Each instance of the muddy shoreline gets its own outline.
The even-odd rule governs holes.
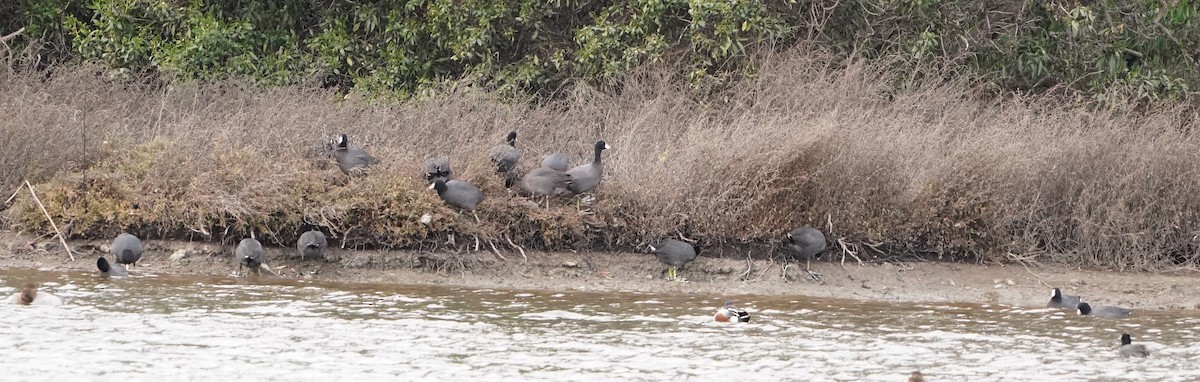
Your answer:
[[[1032,307],[1042,306],[1049,297],[1049,287],[1056,286],[1096,304],[1155,310],[1200,310],[1200,279],[1195,272],[1177,272],[1173,274],[1130,273],[1074,269],[1053,265],[984,265],[938,262],[888,262],[860,265],[850,260],[845,263],[821,261],[813,263],[813,270],[821,275],[819,282],[808,277],[801,266],[789,265],[785,279],[783,264],[778,261],[701,257],[680,272],[689,282],[672,282],[661,279],[663,267],[651,254],[620,252],[556,252],[526,251],[524,255],[510,248],[500,249],[499,255],[489,249],[460,254],[404,251],[358,251],[331,249],[324,259],[300,259],[294,248],[268,247],[267,262],[282,277],[353,283],[382,283],[576,291],[621,291],[728,295],[787,295],[879,301],[996,303]],[[9,232],[0,232],[0,267],[64,271],[95,271],[95,257],[107,255],[107,241],[91,240],[68,241],[77,259],[72,262],[57,241]],[[175,241],[147,241],[144,259],[131,272],[232,276],[236,270],[231,246]]]

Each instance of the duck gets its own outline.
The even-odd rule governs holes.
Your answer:
[[[440,180],[435,180],[429,188],[435,190],[443,201],[451,206],[470,211],[474,216],[474,211],[477,206],[485,197],[481,191],[473,185],[467,182],[458,180],[452,180],[448,182]],[[478,221],[477,214],[474,218]]]
[[[263,264],[264,249],[261,243],[257,240],[253,238],[245,238],[240,241],[235,250],[235,258],[239,264],[239,275],[242,268],[248,268],[251,272],[260,273],[260,268]]]
[[[818,229],[811,227],[801,227],[792,230],[785,235],[787,246],[795,257],[802,258],[806,261],[806,271],[814,280],[819,280],[819,275],[811,270],[811,259],[818,259],[821,252],[826,248],[827,242],[824,234]]]
[[[97,267],[102,277],[126,277],[129,275],[127,270],[120,264],[111,265],[104,257],[99,257],[97,260]]]
[[[573,194],[579,194],[591,191],[597,187],[603,178],[604,167],[601,154],[603,150],[612,148],[601,139],[594,144],[594,158],[593,163],[576,166],[565,173],[570,176],[571,182],[567,187]]]
[[[543,157],[541,164],[541,166],[553,169],[562,172],[566,172],[570,167],[570,160],[564,153],[552,153]]]
[[[1080,296],[1063,295],[1060,288],[1053,288],[1052,290],[1050,299],[1046,305],[1047,308],[1055,308],[1074,309],[1078,307],[1081,302]]]
[[[310,230],[302,234],[297,241],[297,249],[302,260],[309,256],[321,258],[327,246],[327,238],[321,231],[315,230]]]
[[[63,304],[63,300],[59,297],[48,292],[40,292],[35,284],[27,283],[21,291],[10,297],[8,301],[13,304],[22,305],[58,306]]]
[[[750,322],[750,315],[747,311],[735,307],[732,301],[726,301],[723,307],[716,312],[714,319],[717,322]]]
[[[1118,350],[1119,354],[1125,357],[1146,357],[1149,355],[1149,351],[1144,345],[1138,344],[1132,344],[1131,338],[1129,334],[1125,333],[1120,336],[1121,345]]]
[[[914,371],[909,375],[908,382],[924,382],[923,374],[919,371]]]
[[[347,135],[343,133],[339,135],[335,143],[334,155],[339,168],[344,174],[351,175],[365,175],[368,166],[378,163],[378,160],[360,148],[350,147]]]
[[[559,170],[549,167],[542,166],[530,171],[523,176],[519,183],[520,188],[526,192],[534,196],[544,196],[547,210],[549,207],[549,196],[557,194],[559,190],[566,189],[571,183],[571,179],[569,175]]]
[[[1088,315],[1102,317],[1108,317],[1121,318],[1130,316],[1132,309],[1108,306],[1099,306],[1093,307],[1089,304],[1087,302],[1078,304],[1077,309],[1079,315]]]
[[[689,243],[678,240],[669,239],[663,241],[657,246],[650,245],[651,251],[655,254],[659,261],[668,265],[667,274],[667,280],[678,281],[687,281],[678,276],[678,269],[691,262],[697,257],[697,253],[694,247]]]
[[[137,261],[139,261],[143,253],[143,247],[139,238],[129,233],[120,233],[113,241],[110,248],[110,252],[114,257],[115,262],[130,267],[134,266]]]
[[[452,171],[449,159],[445,157],[436,157],[427,159],[423,162],[423,166],[425,174],[425,178],[429,183],[438,180],[449,181],[452,176]]]
[[[496,168],[496,171],[505,177],[505,187],[510,188],[515,181],[514,177],[515,173],[513,172],[519,159],[520,154],[515,145],[517,134],[514,130],[506,135],[506,143],[492,147],[488,152],[489,158]]]

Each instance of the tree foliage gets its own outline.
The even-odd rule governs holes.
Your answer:
[[[934,0],[553,0],[484,1],[480,0],[214,0],[18,0],[0,5],[0,33],[27,26],[26,35],[49,43],[57,60],[98,60],[117,78],[149,73],[173,81],[239,77],[270,85],[318,81],[323,85],[406,98],[433,86],[463,78],[505,92],[520,94],[549,92],[575,82],[606,83],[642,64],[674,57],[694,84],[719,83],[731,77],[754,74],[753,52],[809,44],[872,59],[890,59],[914,69],[932,61],[1002,91],[1069,86],[1107,102],[1140,102],[1185,96],[1197,85],[1200,36],[1195,0],[1109,0],[1084,4],[1059,0],[984,0],[949,2]]]

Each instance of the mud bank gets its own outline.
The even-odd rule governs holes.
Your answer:
[[[892,262],[859,264],[853,260],[813,262],[813,270],[820,274],[820,281],[808,277],[801,264],[786,267],[778,261],[701,257],[680,272],[689,281],[684,283],[662,280],[663,267],[651,254],[619,252],[520,252],[510,247],[494,251],[485,243],[475,252],[473,243],[466,243],[467,250],[460,253],[331,249],[324,259],[300,259],[294,248],[268,247],[267,262],[280,276],[264,275],[260,277],[285,277],[352,283],[390,283],[546,290],[613,291],[730,295],[788,295],[882,301],[995,303],[1035,307],[1045,304],[1050,287],[1062,287],[1068,294],[1081,295],[1089,302],[1158,310],[1200,310],[1200,279],[1195,271],[1168,274],[1130,273],[1021,264],[987,265],[935,262]],[[76,258],[72,262],[58,242],[5,231],[0,234],[0,268],[28,268],[55,271],[95,271],[95,257],[107,255],[107,241],[68,241]],[[133,272],[233,276],[237,266],[232,257],[233,245],[170,241],[146,241],[147,252]]]

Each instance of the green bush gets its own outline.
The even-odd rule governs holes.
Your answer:
[[[574,83],[608,84],[642,64],[671,58],[701,91],[756,72],[753,52],[806,44],[850,55],[902,63],[901,72],[929,75],[944,73],[943,66],[999,92],[1073,88],[1108,104],[1121,105],[1179,99],[1191,93],[1200,78],[1191,46],[1200,46],[1199,7],[1191,0],[1169,2],[1112,0],[1086,5],[1056,0],[943,2],[930,0],[793,1],[649,0],[597,1],[397,1],[307,1],[93,0],[89,1],[23,0],[0,5],[0,32],[28,26],[27,35],[48,41],[59,59],[97,60],[119,79],[147,72],[175,82],[239,77],[270,85],[311,82],[372,95],[393,95],[403,98],[462,79],[510,94],[549,94]],[[935,62],[936,71],[920,71]]]

